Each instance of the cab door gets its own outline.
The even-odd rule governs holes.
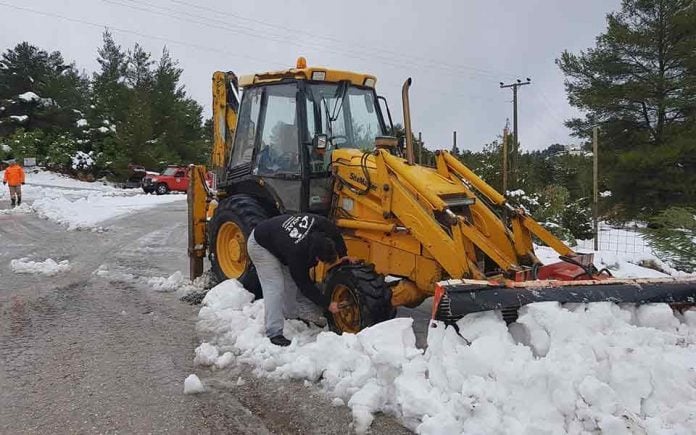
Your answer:
[[[182,169],[178,169],[174,175],[174,190],[183,191],[187,190],[188,183],[188,179],[187,172]]]
[[[255,158],[254,174],[262,178],[267,186],[273,190],[276,196],[282,200],[285,211],[296,212],[306,210],[301,201],[302,195],[302,161],[300,147],[300,141],[298,99],[298,88],[296,82],[268,85],[263,88],[258,129],[256,138],[258,145]]]

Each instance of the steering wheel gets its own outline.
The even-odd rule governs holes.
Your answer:
[[[294,152],[288,151],[290,152],[284,152],[278,156],[275,160],[276,164],[277,164],[285,170],[289,169],[293,170],[299,168],[299,154]]]

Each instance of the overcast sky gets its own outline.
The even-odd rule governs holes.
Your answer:
[[[109,27],[119,44],[129,48],[137,41],[157,57],[165,43],[184,70],[183,81],[189,94],[203,105],[207,117],[210,113],[211,75],[214,70],[232,70],[239,74],[292,67],[298,55],[306,56],[309,64],[372,73],[378,77],[377,90],[388,98],[393,116],[401,120],[400,88],[406,77],[413,77],[411,101],[414,132],[421,131],[429,149],[452,147],[452,131],[457,130],[459,148],[479,149],[500,134],[508,117],[512,123],[512,90],[499,88],[498,82],[530,77],[533,83],[519,90],[519,128],[523,149],[542,149],[553,143],[575,143],[562,122],[577,113],[567,103],[563,86],[563,77],[554,61],[565,48],[574,52],[594,46],[595,37],[605,30],[607,13],[620,7],[620,0],[516,0],[454,1],[357,0],[352,2],[267,0],[261,1],[151,0],[0,0],[0,49],[4,50],[26,40],[46,50],[60,50],[65,58],[90,73],[97,68],[96,54],[104,27]]]

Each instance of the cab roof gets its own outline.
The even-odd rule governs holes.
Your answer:
[[[308,67],[304,58],[300,57],[297,62],[297,67],[285,70],[275,71],[239,76],[239,87],[246,87],[258,84],[278,82],[284,79],[307,80],[312,80],[337,83],[343,81],[349,81],[351,84],[359,86],[366,86],[374,88],[376,81],[376,77],[372,75],[347,71],[336,70],[318,66],[314,67]]]

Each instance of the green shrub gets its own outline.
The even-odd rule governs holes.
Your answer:
[[[655,253],[660,259],[676,269],[688,272],[696,272],[696,209],[681,207],[672,207],[664,210],[649,220],[648,228],[644,230],[644,234]]]

